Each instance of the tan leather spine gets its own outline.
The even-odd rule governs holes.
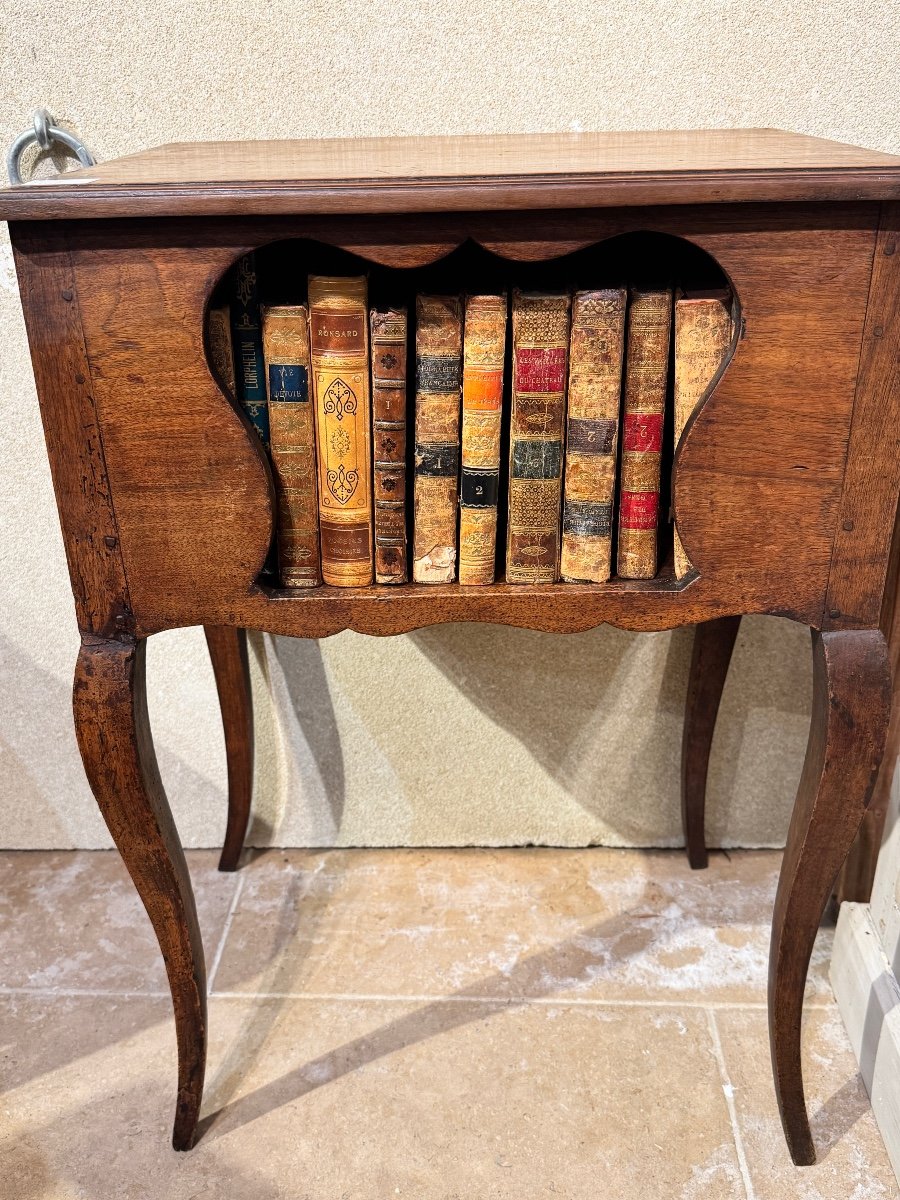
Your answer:
[[[560,516],[570,295],[514,292],[512,305],[513,357],[509,501],[506,576],[508,583],[551,583],[558,579]]]
[[[676,448],[689,418],[711,384],[728,352],[733,332],[733,325],[727,293],[717,296],[685,296],[676,300],[674,316],[674,431]],[[674,532],[674,560],[676,579],[683,579],[692,568],[684,550],[676,528]]]
[[[341,587],[366,586],[373,581],[371,451],[371,414],[369,373],[367,293],[365,277],[340,278],[311,276],[309,282],[310,335],[318,466],[322,572],[325,583]]]
[[[496,567],[497,507],[500,463],[504,356],[506,347],[507,299],[505,295],[468,296],[465,303],[463,363],[459,555],[459,583],[466,585],[487,585],[494,582]]]
[[[629,309],[623,415],[617,572],[620,577],[632,579],[652,578],[656,575],[661,457],[672,308],[672,290],[650,290],[632,289]]]
[[[231,332],[230,309],[228,304],[209,309],[208,318],[208,339],[210,362],[214,372],[220,382],[233,398],[235,394],[235,379]]]
[[[262,328],[270,427],[270,444],[278,505],[277,542],[279,576],[283,587],[313,587],[321,582],[315,437],[313,407],[310,399],[308,310],[305,305],[263,307]]]
[[[406,522],[406,453],[407,401],[406,386],[408,319],[407,308],[374,309],[370,315],[372,371],[374,534],[375,544],[375,581],[380,584],[403,584],[408,580]]]
[[[564,582],[607,582],[611,573],[612,514],[615,485],[627,291],[623,288],[576,292],[573,302],[569,360],[562,544],[560,573]]]
[[[459,297],[420,296],[416,297],[416,385],[413,578],[418,583],[444,583],[453,581],[456,574],[462,342],[462,306]]]

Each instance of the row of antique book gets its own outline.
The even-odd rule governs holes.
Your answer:
[[[277,565],[270,559],[283,587],[340,586],[416,583],[491,584],[499,557],[508,583],[603,582],[611,577],[615,524],[616,574],[623,579],[651,579],[657,571],[661,473],[667,403],[673,404],[674,445],[726,358],[734,330],[730,295],[725,290],[693,294],[668,287],[609,287],[590,290],[456,296],[416,295],[412,329],[408,307],[368,306],[366,278],[309,276],[307,304],[261,306],[253,254],[238,262],[229,304],[210,309],[209,355],[221,382],[234,392],[271,457],[278,506]],[[512,330],[505,548],[497,544],[508,325]],[[415,346],[412,506],[407,503],[407,346]],[[691,569],[675,530],[674,562],[677,579]]]

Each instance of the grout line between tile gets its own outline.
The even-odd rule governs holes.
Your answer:
[[[384,993],[298,992],[266,992],[214,991],[210,996],[219,999],[268,999],[305,1000],[317,1002],[336,1002],[476,1004],[503,1006],[515,1005],[566,1007],[694,1009],[704,1011],[715,1009],[726,1011],[767,1011],[766,1001],[728,1002],[712,1003],[681,998],[665,999],[642,998],[638,999],[593,997],[587,998],[565,996],[537,997],[516,995],[498,996],[471,994],[460,995]],[[812,1003],[804,1006],[804,1011],[834,1011],[835,1003]]]
[[[134,989],[127,990],[76,988],[62,988],[14,987],[0,986],[0,998],[7,996],[32,996],[44,999],[65,998],[109,998],[132,999],[141,998],[168,999],[172,998],[169,991],[138,990]]]
[[[220,939],[210,969],[207,982],[207,994],[212,995],[215,978],[223,955],[227,938],[230,931],[237,907],[243,888],[246,877],[245,872],[239,872],[233,896],[225,921]]]
[[[738,1123],[736,1108],[734,1101],[734,1090],[728,1070],[714,1012],[711,1007],[707,1007],[707,1019],[715,1057],[718,1065],[723,1093],[728,1111],[739,1165],[747,1200],[755,1200],[755,1194]]]

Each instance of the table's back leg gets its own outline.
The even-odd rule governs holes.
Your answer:
[[[815,937],[836,877],[854,841],[869,801],[883,752],[891,702],[890,673],[887,644],[880,630],[852,630],[813,634],[814,676],[813,708],[806,757],[789,830],[775,904],[769,966],[769,1029],[775,1085],[786,1139],[794,1162],[802,1166],[816,1160],[806,1109],[801,1064],[801,1019],[806,975]]]
[[[228,812],[225,838],[218,868],[224,872],[236,870],[243,847],[250,816],[253,776],[254,738],[252,700],[246,632],[242,629],[206,625],[204,629],[217,687],[225,738],[228,785]]]
[[[705,836],[705,806],[708,765],[717,716],[726,678],[741,620],[739,616],[716,619],[696,626],[686,699],[682,749],[682,768],[681,787],[683,832],[690,866],[695,869],[705,868],[708,864]]]
[[[174,1149],[187,1150],[193,1143],[203,1090],[207,1030],[205,966],[193,894],[184,856],[160,778],[147,715],[145,680],[145,642],[105,640],[83,637],[74,678],[73,701],[76,731],[86,773],[103,816],[151,920],[165,960],[174,1007],[179,1061],[178,1097],[173,1133]]]
[[[838,905],[845,901],[866,903],[870,900],[876,867],[882,843],[893,778],[900,750],[900,699],[896,694],[900,684],[900,589],[896,567],[890,572],[885,597],[882,626],[887,635],[893,680],[894,697],[882,763],[869,807],[858,837],[840,874],[835,894]]]

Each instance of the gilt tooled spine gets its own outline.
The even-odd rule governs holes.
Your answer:
[[[419,583],[453,582],[456,574],[462,344],[462,306],[459,297],[420,296],[416,297],[416,372],[413,552],[413,579]]]
[[[611,530],[615,480],[627,292],[623,288],[578,292],[573,298],[568,381],[562,546],[560,572],[564,582],[607,582],[611,572]]]
[[[214,372],[231,396],[236,394],[231,328],[230,306],[226,304],[210,309],[208,316],[208,336],[210,359]]]
[[[505,295],[468,296],[465,305],[463,356],[459,554],[459,583],[466,585],[487,585],[494,581],[495,575],[504,355],[506,342],[507,300]]]
[[[689,418],[711,384],[727,354],[731,341],[733,329],[728,293],[708,296],[685,296],[676,300],[674,319],[674,395],[675,441],[676,449]],[[674,535],[674,561],[676,578],[683,579],[692,568],[685,552],[676,528]]]
[[[558,578],[561,487],[565,410],[565,394],[570,298],[567,294],[550,295],[515,291],[512,304],[513,360],[509,500],[506,577],[508,583],[552,583]]]
[[[270,446],[270,434],[261,325],[261,308],[255,255],[251,252],[240,259],[235,268],[230,306],[232,347],[237,398],[266,448]]]
[[[321,583],[314,415],[310,398],[308,311],[306,305],[264,307],[262,313],[263,336],[273,469],[278,506],[277,531],[277,550],[280,579],[284,587],[311,587]]]
[[[373,578],[371,455],[371,419],[366,278],[309,277],[310,345],[315,410],[322,575],[325,583],[340,587],[367,586]]]
[[[406,381],[408,316],[406,307],[372,310],[370,317],[372,374],[374,530],[375,552],[375,581],[380,584],[404,584],[408,578],[406,525]]]
[[[672,290],[646,290],[633,289],[629,306],[623,415],[617,572],[620,577],[631,579],[653,578],[656,574],[660,473],[672,308]]]

